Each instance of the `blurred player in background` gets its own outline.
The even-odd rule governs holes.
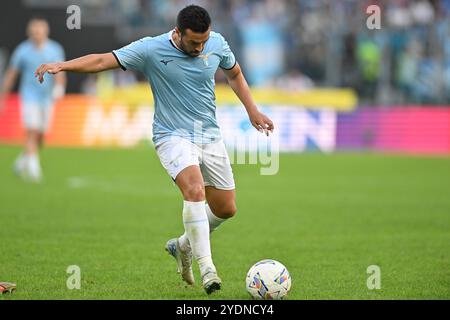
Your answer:
[[[219,67],[224,71],[229,84],[246,108],[250,121],[256,129],[267,134],[273,130],[273,122],[259,111],[251,96],[249,88],[234,55],[223,36],[211,30],[211,19],[206,10],[193,4],[180,11],[177,18],[177,28],[159,36],[143,38],[111,53],[89,55],[69,61],[44,64],[37,69],[35,73],[41,83],[45,73],[57,74],[62,71],[87,72],[96,72],[117,68],[138,70],[143,73],[149,81],[155,100],[155,113],[153,127],[153,139],[156,151],[163,166],[179,187],[184,198],[183,213],[184,235],[167,242],[166,249],[176,260],[183,279],[189,284],[195,284],[192,269],[192,254],[199,265],[204,290],[209,294],[221,288],[221,282],[211,256],[210,233],[236,212],[234,179],[228,155],[221,137],[215,114],[214,76]]]
[[[20,94],[22,123],[26,131],[24,149],[15,161],[14,170],[18,175],[30,181],[39,182],[42,178],[42,171],[39,158],[39,150],[43,143],[44,135],[48,128],[51,120],[52,110],[55,100],[64,96],[66,80],[64,73],[60,73],[51,78],[42,86],[34,80],[34,72],[39,65],[50,60],[65,60],[65,55],[62,46],[49,38],[49,24],[44,18],[34,18],[29,21],[27,29],[28,39],[20,44],[13,52],[9,67],[5,75],[0,95],[0,112],[5,106],[6,96],[12,89],[19,73],[21,77],[19,90]]]

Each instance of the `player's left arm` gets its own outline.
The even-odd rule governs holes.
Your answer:
[[[268,137],[269,131],[273,133],[274,126],[272,121],[265,115],[259,111],[253,99],[247,82],[244,76],[238,63],[236,63],[233,68],[229,69],[222,69],[224,72],[230,86],[236,94],[245,107],[249,117],[251,123],[257,130],[261,132],[265,132]]]

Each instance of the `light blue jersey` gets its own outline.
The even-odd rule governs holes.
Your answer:
[[[52,40],[47,40],[43,47],[37,48],[30,40],[26,40],[19,45],[12,54],[10,65],[21,73],[21,80],[19,88],[20,95],[23,103],[32,103],[43,107],[50,106],[53,100],[52,95],[52,91],[54,83],[54,78],[51,74],[41,85],[34,76],[35,70],[42,64],[47,63],[50,61],[65,61],[65,56],[64,51],[61,45]]]
[[[173,135],[185,138],[195,143],[210,143],[220,139],[220,131],[215,114],[216,109],[214,87],[215,83],[214,76],[218,67],[225,69],[232,69],[236,63],[235,57],[223,36],[215,32],[211,32],[202,52],[199,57],[191,57],[176,47],[171,38],[173,30],[160,36],[143,38],[113,52],[123,69],[131,69],[140,71],[147,77],[153,93],[155,104],[155,112],[153,126],[153,140],[155,145],[169,138]]]

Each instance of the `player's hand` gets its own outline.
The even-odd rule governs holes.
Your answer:
[[[62,71],[62,67],[61,63],[58,62],[56,63],[43,64],[38,67],[35,72],[35,77],[38,77],[38,80],[41,84],[44,80],[44,77],[45,73],[54,74],[58,73],[58,72]]]
[[[269,136],[269,132],[273,133],[274,127],[273,123],[267,116],[262,113],[258,111],[255,112],[249,115],[249,117],[250,121],[255,128],[260,132],[264,132],[267,136]]]

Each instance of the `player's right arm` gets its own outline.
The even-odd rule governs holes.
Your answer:
[[[112,69],[115,69],[120,67],[119,63],[113,53],[106,53],[102,54],[90,54],[82,57],[67,61],[63,62],[59,62],[44,64],[40,65],[35,72],[35,78],[36,76],[41,84],[44,80],[45,73],[56,74],[62,71],[74,72],[87,73],[94,73]]]

